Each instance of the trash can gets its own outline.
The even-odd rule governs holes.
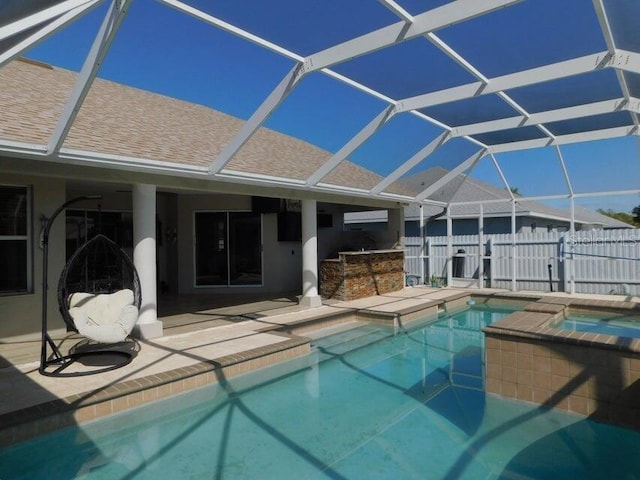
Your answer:
[[[452,275],[456,278],[460,278],[464,277],[465,256],[463,255],[466,253],[464,249],[458,249],[457,254],[453,256],[452,271],[453,269]]]

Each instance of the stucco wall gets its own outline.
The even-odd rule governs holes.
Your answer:
[[[41,227],[40,217],[44,215],[49,217],[57,207],[65,201],[65,182],[58,179],[9,174],[3,173],[0,183],[5,184],[26,185],[31,187],[32,199],[31,223],[32,241],[31,247],[32,257],[32,291],[25,294],[4,296],[0,296],[0,337],[8,337],[41,331],[42,259],[42,250],[39,246]],[[61,214],[55,222],[50,234],[49,248],[50,252],[48,266],[49,270],[48,317],[50,328],[63,328],[63,322],[58,311],[57,302],[57,283],[65,261],[65,256],[57,253],[64,250],[64,237],[65,225],[64,214]]]

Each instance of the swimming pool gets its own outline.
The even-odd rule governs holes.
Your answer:
[[[609,335],[623,337],[640,338],[640,317],[620,315],[616,316],[611,315],[585,314],[576,314],[567,315],[569,316],[554,327],[566,330]]]
[[[640,433],[592,422],[572,415],[484,395],[483,386],[483,336],[481,328],[502,318],[508,311],[474,308],[397,332],[387,327],[368,325],[316,341],[312,355],[107,418],[20,444],[0,452],[0,478],[173,479],[193,478],[268,479],[334,479],[636,478],[640,477]]]

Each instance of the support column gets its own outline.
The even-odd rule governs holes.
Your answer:
[[[511,289],[513,292],[517,291],[517,255],[516,232],[516,201],[512,201],[511,222],[511,236],[512,240],[511,253],[512,274],[511,279]]]
[[[452,287],[453,269],[452,267],[453,253],[452,222],[451,214],[451,210],[450,206],[447,206],[446,213],[447,242],[446,274],[447,278],[446,279],[447,287]]]
[[[478,270],[478,288],[484,288],[484,254],[485,250],[484,245],[484,225],[483,204],[479,204],[480,210],[478,220],[478,246],[479,250],[478,257],[479,261]]]
[[[158,321],[157,316],[156,260],[156,185],[136,184],[133,187],[133,221],[134,263],[140,279],[142,294],[142,301],[139,316],[134,331],[136,337],[146,339],[161,337],[163,333],[162,322]]]
[[[299,302],[302,306],[317,307],[322,305],[321,297],[318,294],[318,266],[317,243],[317,202],[314,200],[304,199],[301,206],[302,219],[302,295]]]
[[[401,205],[400,207],[388,209],[388,221],[387,232],[389,243],[385,248],[403,249],[404,247],[405,228],[404,215],[404,209]]]
[[[569,265],[570,279],[570,294],[573,295],[576,293],[575,278],[575,246],[576,242],[575,221],[575,206],[574,195],[571,193],[570,200],[570,261]]]
[[[422,285],[427,284],[425,272],[425,240],[426,232],[424,218],[424,207],[421,203],[419,207],[420,215],[420,221],[419,225],[420,233],[420,248],[419,252],[420,268],[420,282]]]

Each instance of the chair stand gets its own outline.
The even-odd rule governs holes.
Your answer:
[[[77,377],[98,374],[117,369],[128,365],[133,359],[134,355],[130,352],[118,350],[105,349],[101,349],[73,352],[63,355],[48,334],[46,334],[46,342],[43,347],[39,370],[39,373],[45,376],[56,377]],[[120,357],[117,362],[97,368],[83,371],[64,371],[77,362],[82,363],[81,359],[89,359],[91,358],[100,359],[108,356]],[[46,348],[46,344],[50,345],[53,353],[47,359]],[[52,366],[53,370],[49,370]]]

